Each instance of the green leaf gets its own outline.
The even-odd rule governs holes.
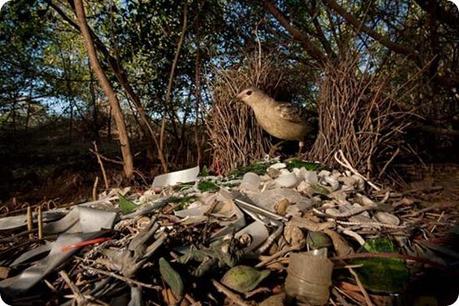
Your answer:
[[[138,206],[136,205],[131,201],[130,201],[120,194],[118,194],[119,196],[119,208],[120,208],[122,213],[125,214],[131,213],[132,212],[136,210]]]
[[[227,271],[221,280],[224,285],[234,290],[242,293],[251,291],[257,287],[261,281],[262,281],[270,274],[270,270],[264,270],[260,271],[250,266],[241,265],[234,267]]]
[[[209,180],[199,181],[197,188],[202,192],[214,192],[218,191],[220,187],[213,182]]]
[[[260,162],[256,162],[247,166],[240,167],[233,171],[232,171],[230,175],[236,177],[242,177],[245,173],[249,172],[253,172],[259,175],[261,175],[265,174],[267,169],[272,163]]]
[[[309,171],[315,171],[320,169],[324,167],[321,164],[313,162],[309,162],[297,159],[293,159],[293,160],[288,161],[287,165],[287,169],[290,170],[291,170],[294,168],[304,168]]]
[[[184,287],[183,282],[179,273],[174,270],[167,260],[162,257],[159,260],[159,267],[161,275],[164,280],[168,285],[170,287],[176,298],[181,299],[183,296],[184,291]]]
[[[363,246],[364,249],[369,252],[396,252],[396,249],[391,240],[387,238],[375,238],[377,239],[373,239],[366,241],[366,242]]]
[[[393,293],[402,291],[406,285],[410,276],[409,272],[404,261],[397,258],[371,258],[367,259],[357,259],[352,261],[353,264],[360,264],[362,267],[355,269],[364,287],[375,292],[388,293]],[[367,252],[376,253],[382,252],[387,253],[397,252],[393,243],[388,238],[378,238],[367,241],[363,247]]]

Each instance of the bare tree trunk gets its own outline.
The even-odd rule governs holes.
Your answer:
[[[130,84],[127,77],[126,72],[119,61],[110,54],[108,50],[102,42],[90,29],[91,36],[93,37],[96,48],[100,51],[107,61],[119,83],[122,86],[129,98],[134,104],[139,114],[141,120],[139,122],[140,127],[145,134],[149,134],[151,139],[148,139],[150,143],[156,146],[158,153],[158,157],[161,163],[164,172],[168,172],[167,160],[163,151],[160,147],[158,138],[155,133],[152,127],[152,123],[149,119],[139,97]],[[79,31],[81,31],[79,25],[66,15],[61,8],[50,0],[46,0],[55,11],[70,25]],[[152,139],[153,143],[150,142]]]
[[[131,178],[134,170],[132,157],[126,125],[119,101],[112,87],[99,62],[92,37],[87,23],[83,4],[82,0],[75,0],[75,9],[84,43],[86,49],[94,72],[104,92],[107,97],[112,108],[116,126],[119,134],[119,139],[123,161],[123,165],[124,173],[127,178]]]
[[[171,104],[172,94],[173,85],[175,77],[175,73],[177,66],[181,50],[184,40],[187,27],[187,23],[188,19],[187,18],[188,8],[186,3],[184,7],[182,29],[177,46],[176,51],[172,65],[168,82],[165,100],[166,105],[166,110],[169,110],[171,117],[170,119],[174,128],[175,134],[179,135],[178,134],[177,129],[175,123],[176,118],[175,117],[176,114]],[[166,122],[165,120],[166,116],[164,116],[162,121],[159,146],[162,151],[164,150],[164,138],[165,132]]]

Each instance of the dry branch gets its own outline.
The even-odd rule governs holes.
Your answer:
[[[367,178],[371,178],[377,170],[376,165],[380,163],[385,169],[398,151],[402,141],[402,136],[404,132],[411,123],[411,113],[402,111],[398,108],[396,98],[398,92],[392,91],[387,80],[366,70],[359,67],[359,55],[345,57],[340,63],[329,63],[325,66],[323,78],[320,82],[320,90],[317,104],[319,117],[319,133],[308,157],[313,160],[317,160],[331,166],[338,166],[337,161],[334,157],[336,153],[342,151],[341,156],[345,158],[353,168]]]

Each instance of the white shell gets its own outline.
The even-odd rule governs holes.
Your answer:
[[[297,176],[293,173],[285,173],[287,174],[282,174],[275,180],[276,184],[280,187],[284,187],[288,188],[296,186],[298,182],[298,180]]]
[[[256,174],[252,172],[247,172],[249,173],[244,174],[240,187],[241,192],[242,191],[249,192],[258,192],[261,181],[260,177]]]

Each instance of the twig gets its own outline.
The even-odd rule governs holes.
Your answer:
[[[323,212],[315,208],[313,208],[313,212],[317,215],[322,217],[337,218],[348,218],[352,216],[360,214],[367,211],[376,210],[381,209],[377,206],[361,206],[363,207],[359,207],[353,208],[348,211],[341,213],[332,213],[334,214]]]
[[[380,222],[351,222],[345,221],[335,220],[336,223],[342,225],[348,225],[353,226],[353,225],[357,226],[366,227],[383,227],[391,229],[405,229],[408,227],[405,225],[398,225],[388,224]]]
[[[241,299],[241,297],[233,292],[217,281],[213,279],[212,278],[212,283],[216,288],[218,291],[224,294],[234,303],[240,306],[250,306],[251,304],[252,303],[247,303]]]
[[[93,201],[96,201],[97,199],[97,189],[99,178],[100,177],[96,176],[93,186],[92,193]]]
[[[29,238],[32,239],[33,239],[33,220],[32,209],[30,205],[28,205],[27,208],[27,229],[29,233]]]
[[[334,155],[335,160],[341,165],[349,170],[353,173],[367,182],[369,186],[370,186],[377,191],[380,191],[381,189],[371,182],[371,181],[361,174],[354,168],[352,166],[348,160],[346,158],[342,150],[338,150]],[[337,156],[340,155],[340,157]]]
[[[43,239],[43,218],[42,209],[41,205],[39,206],[38,207],[37,219],[38,225],[38,238],[39,240]]]
[[[373,306],[373,304],[367,292],[361,282],[358,276],[352,268],[347,268],[354,277],[363,295],[368,306]]]
[[[95,151],[89,150],[91,151],[95,154],[101,169],[101,170],[105,185],[105,189],[107,190],[109,189],[109,185],[105,170],[100,154],[99,155],[98,150],[96,142],[93,142],[94,150]]]
[[[71,281],[68,275],[65,271],[60,271],[59,273],[62,278],[68,286],[72,292],[77,305],[87,305],[87,303],[86,299],[75,284]]]
[[[113,272],[107,271],[92,267],[84,265],[81,265],[82,268],[89,270],[91,270],[96,273],[115,278],[125,282],[131,285],[135,285],[147,288],[158,291],[161,291],[163,288],[160,286],[156,286],[148,284],[119,275]]]
[[[292,251],[296,251],[300,249],[301,249],[301,245],[294,245],[296,246],[291,246],[279,251],[272,255],[266,258],[255,266],[257,268],[263,267],[264,266],[274,260]]]
[[[444,215],[444,211],[443,210],[437,220],[437,223],[442,219]],[[433,233],[437,226],[437,224],[435,224],[432,228],[430,232]]]
[[[397,155],[399,154],[400,150],[400,148],[397,148],[395,152],[394,152],[389,160],[385,163],[378,176],[380,179],[385,172],[387,168],[392,162]]]

